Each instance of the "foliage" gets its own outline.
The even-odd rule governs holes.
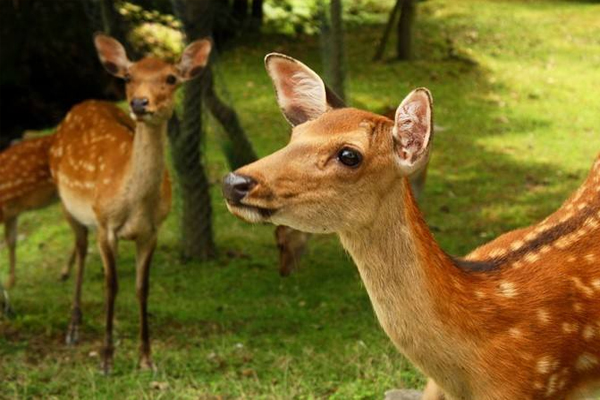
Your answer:
[[[164,14],[154,10],[147,10],[137,5],[127,2],[118,3],[118,10],[120,14],[131,28],[128,39],[139,52],[143,54],[151,54],[159,58],[171,61],[175,61],[181,53],[184,47],[184,36],[182,32],[182,24],[175,16],[168,14]]]
[[[124,243],[119,261],[120,291],[117,301],[116,332],[118,343],[115,375],[107,379],[99,375],[96,368],[103,327],[103,282],[99,254],[92,247],[83,294],[83,344],[73,349],[65,347],[62,339],[68,322],[72,285],[57,281],[73,240],[57,206],[23,216],[19,247],[18,284],[11,296],[19,314],[14,321],[0,321],[0,398],[169,399],[292,399],[380,399],[384,391],[395,386],[419,387],[424,379],[397,353],[379,327],[357,272],[334,236],[316,237],[297,275],[281,280],[276,273],[277,256],[270,226],[251,226],[232,217],[225,209],[217,183],[228,168],[219,146],[211,135],[207,141],[209,176],[213,186],[216,240],[222,256],[206,265],[180,265],[178,257],[178,204],[161,233],[152,275],[149,306],[155,357],[159,369],[156,375],[135,371],[137,352],[137,304],[134,287],[133,245]],[[350,103],[373,111],[395,106],[413,87],[428,86],[434,93],[437,128],[432,163],[423,203],[426,219],[443,247],[452,254],[462,254],[501,233],[538,220],[553,210],[581,183],[600,148],[597,111],[600,106],[595,88],[600,87],[600,49],[597,5],[580,2],[432,0],[418,4],[419,22],[415,28],[415,61],[398,63],[368,63],[380,26],[349,30],[347,53]],[[239,47],[222,56],[220,69],[244,125],[261,156],[285,145],[290,129],[278,110],[262,61],[264,54],[275,49],[292,55],[319,70],[318,38],[301,36],[302,40],[274,35]],[[5,251],[0,251],[0,265],[5,272]]]
[[[307,34],[312,35],[318,33],[319,29],[318,12],[319,0],[267,0],[264,4],[265,28],[266,32],[281,33],[290,35],[303,34]],[[345,22],[348,26],[359,26],[367,24],[382,23],[385,19],[385,14],[393,7],[393,2],[389,0],[346,0],[342,2],[344,11],[343,18]]]

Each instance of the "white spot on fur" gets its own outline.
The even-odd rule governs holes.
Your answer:
[[[510,329],[509,330],[509,335],[515,338],[518,338],[522,336],[522,333],[520,329],[516,328],[512,328]]]
[[[538,253],[530,252],[524,258],[525,261],[529,263],[533,263],[539,260],[540,257]]]
[[[596,330],[595,332],[595,327],[591,325],[586,325],[583,330],[582,335],[585,340],[590,340],[595,336]]]
[[[553,365],[553,359],[549,356],[543,356],[543,357],[539,359],[536,365],[536,370],[541,374],[545,374],[550,372]]]
[[[500,292],[503,296],[511,298],[516,296],[517,295],[517,291],[513,283],[506,281],[500,282],[499,289]]]
[[[489,256],[494,258],[496,257],[500,257],[507,253],[507,250],[504,248],[497,248],[490,251]]]
[[[569,323],[566,322],[562,323],[562,331],[568,334],[575,332],[578,330],[578,325],[574,323]]]
[[[515,251],[522,247],[524,244],[524,242],[519,240],[514,242],[510,245],[511,250]]]
[[[589,287],[584,284],[583,283],[580,278],[574,277],[571,278],[571,279],[577,289],[583,293],[588,297],[593,296],[594,293],[592,288]]]
[[[544,309],[541,309],[537,311],[537,317],[539,321],[543,324],[546,324],[550,322],[550,317],[548,312]]]

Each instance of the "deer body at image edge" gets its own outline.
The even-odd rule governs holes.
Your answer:
[[[61,198],[67,219],[75,232],[77,240],[77,273],[72,317],[67,336],[67,343],[77,342],[81,315],[80,302],[84,263],[86,257],[88,228],[97,228],[97,239],[105,275],[105,310],[106,314],[105,337],[102,352],[102,369],[106,374],[111,370],[114,350],[113,337],[114,305],[118,289],[116,262],[119,239],[130,240],[136,243],[136,289],[140,310],[140,367],[146,369],[154,368],[151,358],[147,306],[150,266],[156,245],[158,230],[168,213],[171,205],[171,185],[166,168],[165,153],[167,138],[167,123],[173,111],[175,90],[181,82],[197,77],[208,61],[211,45],[208,40],[198,40],[186,48],[179,63],[175,66],[150,56],[135,62],[129,60],[122,45],[114,39],[103,35],[97,35],[94,41],[100,60],[108,72],[125,80],[128,104],[135,122],[114,104],[97,101],[88,101],[75,106],[57,128],[56,138],[50,152],[51,170]]]
[[[250,222],[269,222],[315,233],[338,233],[342,243],[355,261],[380,323],[397,348],[431,379],[425,394],[426,399],[469,400],[573,399],[600,381],[600,159],[596,162],[583,186],[556,212],[538,224],[505,234],[460,260],[449,256],[439,247],[423,219],[412,194],[408,179],[427,164],[431,147],[433,121],[431,94],[425,89],[414,90],[399,106],[394,120],[356,109],[333,109],[328,105],[322,80],[305,65],[284,55],[269,55],[265,63],[276,88],[277,99],[285,116],[295,125],[288,146],[225,177],[223,189],[230,212]]]
[[[49,162],[49,150],[54,139],[53,134],[25,140],[14,144],[0,153],[0,222],[4,224],[5,241],[8,249],[9,269],[9,275],[4,287],[9,290],[16,284],[16,251],[18,218],[22,213],[48,206],[58,200],[56,189],[51,177]],[[74,261],[74,251],[61,274],[63,281],[67,278]],[[10,308],[6,299],[6,310]]]

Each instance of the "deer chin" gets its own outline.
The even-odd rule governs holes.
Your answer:
[[[238,204],[234,205],[228,202],[227,203],[227,207],[230,212],[237,217],[247,222],[252,223],[265,223],[270,222],[270,217],[277,211],[274,209],[269,209],[256,206],[247,205],[243,204]]]

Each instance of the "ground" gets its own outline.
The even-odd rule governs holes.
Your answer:
[[[117,301],[115,372],[109,379],[98,374],[98,353],[103,331],[103,280],[98,252],[92,243],[84,286],[82,343],[73,349],[64,345],[73,282],[59,282],[59,273],[70,252],[71,236],[57,206],[23,216],[21,220],[16,288],[10,293],[18,315],[12,320],[0,319],[0,398],[79,398],[286,399],[290,398],[381,399],[388,388],[421,388],[425,379],[395,350],[378,325],[354,265],[334,236],[315,237],[298,273],[284,280],[278,276],[272,226],[252,226],[235,219],[225,209],[218,184],[227,167],[220,152],[221,132],[212,125],[206,143],[215,210],[215,231],[220,257],[209,263],[181,263],[178,248],[178,203],[162,231],[151,277],[150,313],[156,374],[137,371],[137,305],[134,287],[133,246],[124,243],[119,258],[120,291]],[[419,3],[414,62],[369,62],[382,26],[351,28],[346,37],[350,102],[356,107],[377,110],[395,107],[412,88],[424,85],[434,92],[436,131],[430,174],[422,203],[426,218],[438,240],[449,253],[460,255],[506,231],[536,221],[554,210],[582,181],[600,149],[600,96],[600,8],[591,2],[430,0]],[[261,59],[270,51],[286,52],[320,71],[318,38],[293,39],[274,36],[248,42],[217,57],[218,79],[228,87],[222,94],[234,105],[260,156],[285,145],[289,128],[279,112]],[[0,246],[0,267],[5,277],[7,261],[6,249]]]

